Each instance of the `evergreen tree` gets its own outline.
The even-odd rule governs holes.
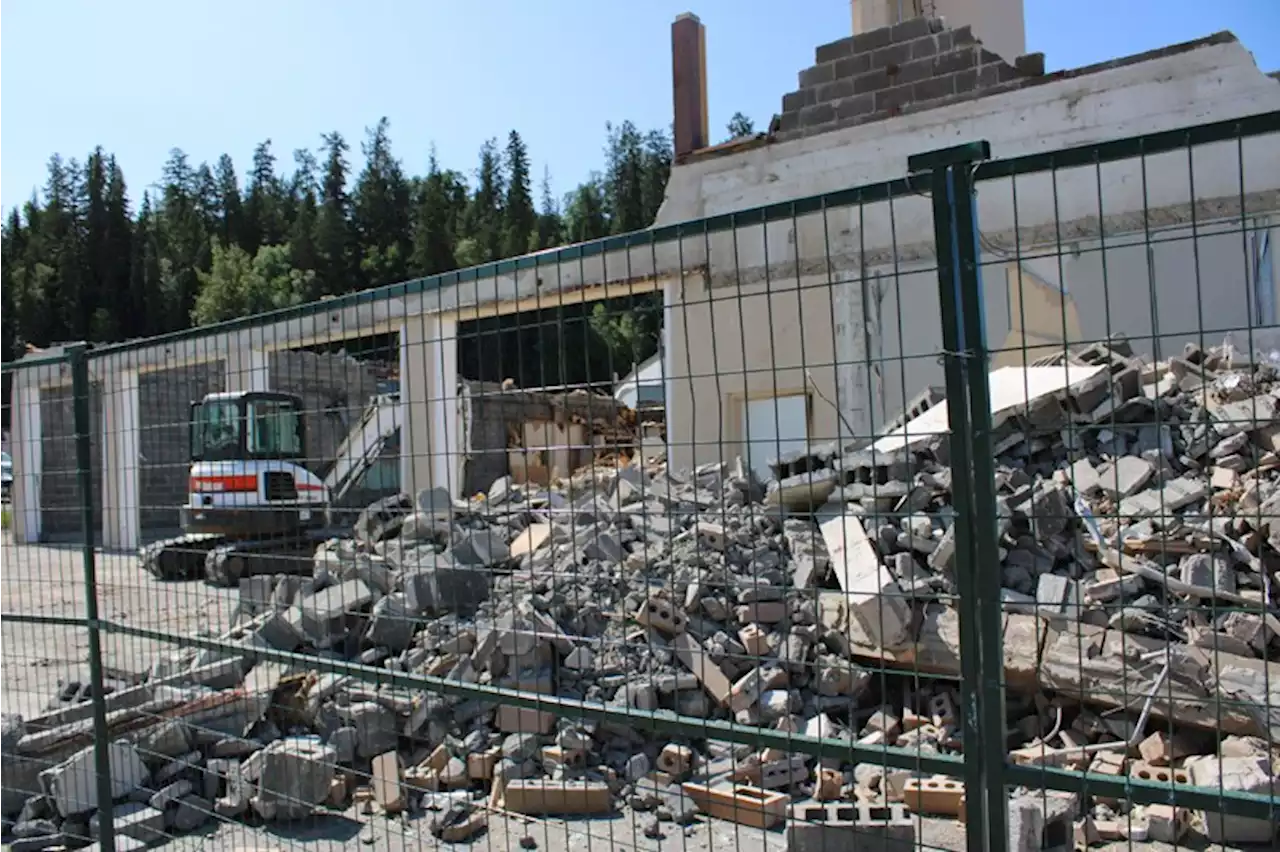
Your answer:
[[[22,220],[18,215],[18,211],[14,208],[0,225],[0,362],[12,361],[18,330],[14,315],[13,282],[13,263],[19,252],[19,242],[22,237]],[[8,430],[9,406],[0,406],[0,417],[4,418],[2,425]],[[8,385],[0,389],[0,393],[8,393]],[[5,377],[0,375],[0,381],[5,381]]]
[[[109,281],[113,261],[108,248],[107,177],[106,166],[100,146],[92,152],[86,160],[84,175],[85,206],[84,215],[84,284],[77,309],[87,320],[87,339],[112,339],[119,333],[115,325],[117,314],[109,309],[110,296]]]
[[[429,157],[428,175],[417,185],[410,267],[415,276],[428,276],[451,270],[458,267],[454,249],[459,224],[465,208],[465,185],[461,185],[460,177],[451,172],[441,172],[434,150]]]
[[[290,184],[289,196],[292,200],[293,215],[289,238],[290,260],[293,267],[299,270],[315,272],[319,266],[320,260],[315,240],[318,215],[318,189],[316,181],[317,164],[313,153],[305,149],[299,149],[294,152],[295,171]],[[320,295],[314,288],[314,274],[305,298],[311,299]]]
[[[495,260],[500,257],[503,246],[503,198],[505,190],[500,159],[495,140],[490,139],[482,145],[475,192],[471,199],[466,226],[467,236],[456,250],[459,263],[467,266]]]
[[[255,147],[249,179],[246,190],[244,208],[245,232],[242,244],[247,253],[254,254],[259,246],[283,242],[287,233],[284,206],[284,193],[281,181],[276,172],[276,159],[271,150],[271,140],[267,139]]]
[[[754,122],[742,112],[735,112],[729,122],[727,128],[728,136],[730,140],[742,137],[755,135]]]
[[[210,247],[202,213],[197,202],[196,173],[191,169],[186,154],[179,149],[173,149],[163,172],[164,179],[157,232],[160,249],[159,295],[162,306],[160,327],[152,332],[185,329],[199,286],[198,273],[208,270],[210,259]]]
[[[544,168],[544,174],[540,187],[540,200],[541,208],[538,217],[536,240],[536,249],[545,249],[560,245],[564,238],[562,221],[559,207],[552,194],[550,173],[548,168]]]
[[[360,266],[364,282],[373,286],[403,281],[407,276],[409,259],[412,252],[410,188],[399,162],[391,153],[388,121],[384,116],[368,134],[368,138],[362,149],[367,161],[357,181],[353,199],[354,227],[359,246]]]
[[[605,204],[609,216],[611,233],[618,234],[639,230],[648,225],[644,200],[644,170],[645,162],[643,137],[632,122],[625,121],[617,127],[607,125],[608,142],[606,147]]]
[[[246,239],[244,231],[244,214],[238,178],[232,159],[229,155],[223,153],[218,160],[215,171],[215,179],[219,196],[219,209],[222,216],[215,233],[220,242],[225,246],[236,244],[242,246]]]
[[[126,333],[130,336],[142,336],[156,333],[165,326],[165,306],[161,300],[161,255],[156,217],[149,194],[144,194],[138,217],[135,223],[130,255],[129,280],[129,302],[134,306],[135,314],[132,330],[125,324]]]
[[[350,218],[351,202],[346,190],[348,167],[346,159],[347,143],[337,131],[323,136],[327,156],[321,184],[320,200],[315,233],[315,243],[318,260],[316,287],[319,295],[337,295],[356,288],[351,263],[354,246]]]
[[[529,156],[524,142],[516,131],[512,130],[509,135],[506,152],[507,182],[504,212],[505,224],[502,257],[511,257],[523,254],[530,250],[536,224],[536,217],[531,194]]]

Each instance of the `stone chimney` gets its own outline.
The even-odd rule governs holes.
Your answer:
[[[968,25],[949,30],[941,18],[920,17],[854,35],[816,48],[816,65],[799,73],[799,89],[784,96],[774,136],[775,141],[783,141],[929,109],[962,100],[1012,89],[1043,76],[1043,54],[1027,54],[1011,64],[984,47]]]

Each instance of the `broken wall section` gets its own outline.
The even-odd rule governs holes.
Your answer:
[[[307,418],[306,454],[309,468],[322,475],[332,463],[337,450],[350,429],[358,422],[365,408],[378,391],[378,372],[374,363],[361,361],[342,354],[317,353],[302,351],[276,351],[269,354],[269,382],[272,390],[294,394],[302,398]]]
[[[609,396],[580,390],[568,392],[508,389],[497,383],[462,380],[459,401],[459,425],[464,457],[462,464],[463,494],[483,492],[496,480],[509,474],[520,481],[545,482],[554,477],[567,477],[582,465],[590,462],[597,447],[623,452],[635,445],[634,412]]]

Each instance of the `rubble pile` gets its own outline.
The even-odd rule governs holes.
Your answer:
[[[853,826],[905,843],[916,838],[912,813],[955,818],[964,812],[964,782],[852,759],[847,745],[961,755],[957,524],[949,455],[938,398],[924,395],[894,429],[864,448],[830,446],[778,458],[771,483],[755,483],[739,461],[677,474],[661,464],[585,469],[548,487],[497,480],[484,496],[458,502],[439,489],[386,499],[365,509],[348,539],[327,541],[315,554],[313,577],[254,577],[241,581],[239,608],[221,639],[245,646],[244,655],[192,650],[156,661],[142,683],[107,695],[111,742],[116,831],[139,840],[190,829],[212,816],[276,820],[303,817],[318,806],[397,814],[428,808],[432,833],[452,843],[478,835],[491,813],[597,815],[625,808],[646,813],[644,834],[657,838],[703,815],[766,828],[786,823],[793,849],[824,843]],[[1058,360],[991,374],[1009,759],[1020,764],[1274,796],[1280,781],[1280,625],[1274,588],[1280,548],[1280,371],[1221,348],[1145,364],[1119,339]],[[28,721],[4,720],[5,821],[27,850],[94,834],[90,705],[77,703]],[[1219,843],[1267,842],[1271,823],[1092,795],[1018,790],[1010,801],[1010,843],[1017,850],[1122,839],[1176,841],[1192,829]],[[586,719],[559,705],[511,704],[254,660],[254,648],[269,648],[588,704],[634,713]],[[646,722],[655,713],[725,721],[829,741],[822,756],[731,743],[706,734],[664,738]]]

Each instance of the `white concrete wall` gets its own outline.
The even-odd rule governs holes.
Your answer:
[[[931,202],[913,194],[890,203],[856,204],[712,235],[709,240],[710,291],[728,306],[735,291],[768,294],[744,328],[725,338],[712,331],[712,312],[688,307],[690,287],[678,277],[669,278],[674,375],[668,426],[674,460],[689,462],[680,444],[737,428],[723,410],[714,426],[704,424],[712,403],[687,379],[690,347],[705,363],[770,364],[770,323],[797,303],[796,289],[816,285],[828,291],[805,299],[834,305],[827,315],[806,314],[804,340],[832,340],[841,408],[859,434],[882,421],[874,406],[890,417],[924,385],[941,381],[936,354],[941,350]],[[1258,71],[1244,46],[1232,42],[1205,45],[1191,50],[845,130],[677,165],[657,224],[676,223],[826,193],[902,176],[909,155],[985,138],[999,159],[1280,110],[1280,83]],[[978,184],[978,223],[992,251],[983,260],[1002,265],[1013,253],[1057,252],[1059,246],[1105,239],[1115,246],[1120,235],[1238,215],[1242,196],[1249,212],[1280,211],[1280,138],[1255,137],[1094,167],[1044,172]],[[1170,305],[1186,306],[1194,287],[1184,254],[1160,254],[1157,287]],[[1005,273],[990,266],[986,282],[989,342],[1002,345],[1009,330]],[[1203,237],[1201,276],[1229,283],[1229,273],[1209,273],[1204,264],[1242,266],[1224,239]],[[1080,320],[1086,336],[1106,324],[1090,287],[1081,282]],[[864,275],[878,274],[883,292],[863,307]],[[1126,281],[1123,312],[1137,311],[1134,293],[1148,290],[1146,277],[1137,285]],[[1206,326],[1240,319],[1223,305],[1210,308]],[[696,398],[700,407],[695,427],[687,406]],[[992,317],[1004,309],[1002,324]]]

